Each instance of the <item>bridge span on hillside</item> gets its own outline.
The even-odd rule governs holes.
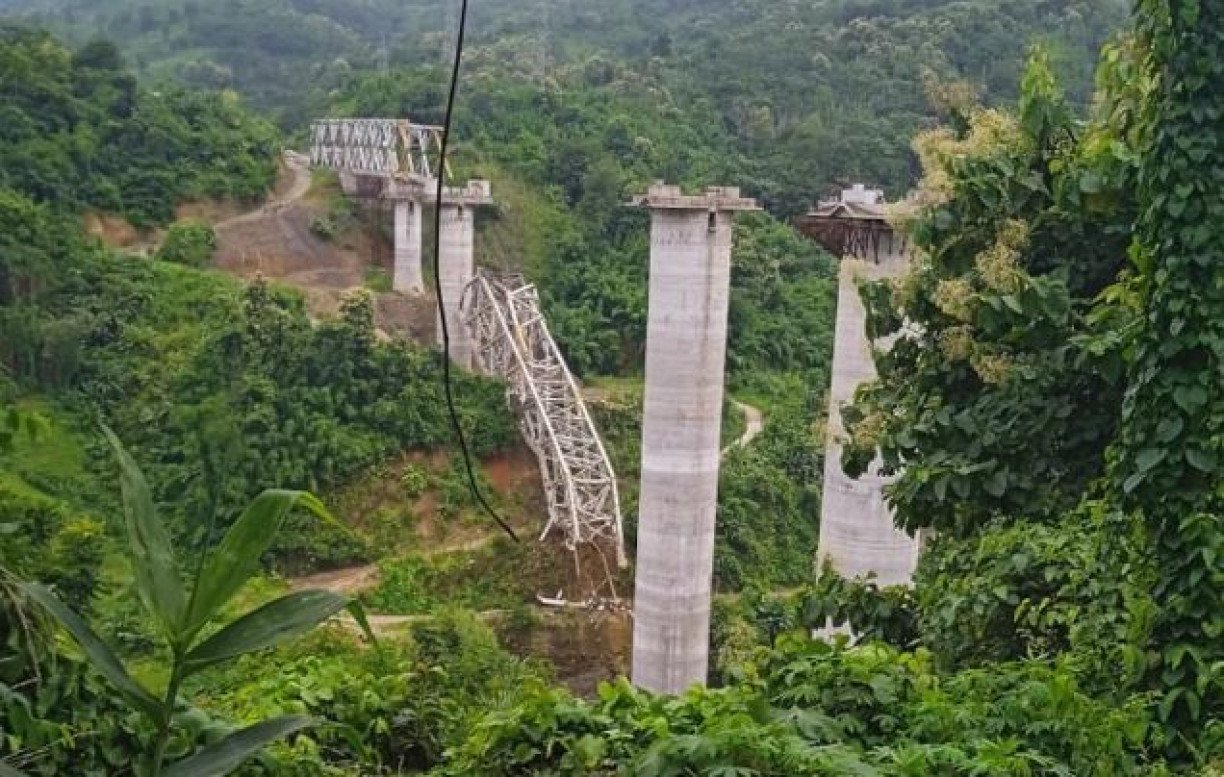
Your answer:
[[[449,168],[441,158],[441,128],[399,119],[325,119],[313,124],[311,164],[338,172],[345,193],[392,201],[395,210],[393,290],[411,293],[423,293],[422,210],[433,205],[439,173],[443,179],[437,272],[440,289],[439,316],[444,310],[449,327],[452,360],[463,367],[479,369],[508,381],[508,401],[518,417],[525,441],[539,460],[549,516],[541,537],[560,535],[580,565],[581,550],[592,549],[606,567],[586,577],[604,581],[592,596],[616,598],[612,565],[626,566],[618,485],[608,455],[584,403],[579,388],[549,330],[535,288],[518,276],[499,277],[475,270],[474,255],[476,209],[494,204],[486,180],[453,186]]]
[[[422,182],[436,180],[441,154],[442,128],[399,119],[358,118],[354,119],[324,119],[312,124],[312,144],[310,156],[312,165],[357,175],[381,178],[413,177]],[[443,178],[450,179],[450,172],[448,167],[443,172]]]

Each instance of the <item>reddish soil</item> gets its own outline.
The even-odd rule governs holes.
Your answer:
[[[95,212],[87,212],[83,218],[83,225],[86,233],[101,240],[104,245],[113,248],[130,248],[149,238],[150,234],[143,233],[125,219],[114,215]]]
[[[493,456],[483,461],[485,473],[494,487],[502,496],[508,496],[528,483],[540,483],[538,464],[533,454],[524,447],[518,447],[510,451]]]

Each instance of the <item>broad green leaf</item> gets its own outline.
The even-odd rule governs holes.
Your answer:
[[[158,520],[149,486],[137,465],[111,430],[103,425],[103,432],[114,451],[120,465],[125,525],[134,575],[140,597],[154,618],[164,626],[167,635],[176,638],[180,632],[185,606],[185,598],[182,583],[164,526]]]
[[[191,650],[185,658],[185,670],[190,673],[243,654],[273,646],[308,632],[320,623],[344,609],[350,603],[347,597],[326,590],[309,590],[289,594],[277,599],[234,621]]]
[[[1216,463],[1214,455],[1209,451],[1192,448],[1187,448],[1184,453],[1187,462],[1196,469],[1209,474],[1215,471],[1216,467]]]
[[[1152,469],[1167,457],[1168,451],[1164,449],[1150,448],[1146,448],[1138,452],[1136,459],[1136,465],[1140,472],[1146,473]]]
[[[359,600],[355,599],[351,599],[347,605],[347,609],[362,630],[364,634],[371,643],[377,645],[377,640],[374,633],[371,628],[363,606]]]
[[[155,720],[161,720],[165,712],[163,705],[130,676],[121,662],[91,629],[87,623],[43,586],[32,583],[22,583],[19,587],[25,595],[48,611],[77,641],[94,667],[121,693],[143,712]]]
[[[221,777],[230,773],[244,761],[272,742],[302,729],[316,724],[316,720],[307,716],[284,716],[264,721],[237,731],[218,741],[203,748],[192,755],[169,766],[163,772],[164,777]]]
[[[308,508],[317,516],[331,522],[335,522],[321,502],[311,494],[299,491],[269,490],[259,495],[247,508],[230,529],[220,544],[212,550],[196,582],[186,623],[187,636],[194,636],[259,568],[260,559],[269,547],[289,510],[299,504]]]

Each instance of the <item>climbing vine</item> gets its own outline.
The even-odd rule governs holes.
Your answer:
[[[1159,711],[1176,753],[1195,748],[1194,737],[1205,724],[1224,715],[1224,486],[1224,229],[1224,59],[1224,3],[1220,0],[1140,0],[1137,30],[1148,51],[1145,63],[1153,87],[1141,117],[1145,133],[1138,178],[1140,210],[1131,254],[1143,277],[1144,322],[1129,372],[1118,442],[1112,450],[1111,471],[1126,503],[1144,512],[1158,560],[1159,577],[1153,592],[1160,606],[1151,655],[1150,678],[1162,695]]]

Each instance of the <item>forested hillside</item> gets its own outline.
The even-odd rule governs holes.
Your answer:
[[[378,331],[370,292],[355,289],[335,315],[315,315],[300,291],[261,279],[243,282],[209,266],[221,229],[177,216],[185,202],[249,208],[275,185],[281,153],[317,114],[440,117],[455,3],[321,0],[0,0],[66,36],[4,26],[0,34],[0,610],[0,775],[147,774],[726,777],[1220,775],[1224,772],[1224,231],[1223,0],[1141,0],[1129,12],[1117,2],[650,0],[477,2],[455,130],[457,172],[492,179],[499,206],[480,218],[481,262],[525,271],[540,286],[549,320],[571,365],[604,400],[592,404],[617,464],[632,541],[646,309],[647,219],[621,203],[652,180],[741,185],[770,206],[737,222],[728,350],[728,393],[764,411],[764,431],[722,457],[709,685],[673,698],[637,690],[602,663],[630,620],[614,612],[537,606],[572,561],[564,547],[506,541],[474,506],[448,424],[438,354]],[[894,343],[844,414],[848,472],[882,460],[898,525],[928,537],[913,588],[887,588],[814,570],[837,262],[780,220],[848,178],[916,192],[892,217],[916,247],[910,272],[896,281],[863,285],[870,335]],[[539,485],[506,486],[518,439],[498,381],[461,372],[453,385],[484,491],[526,537],[540,531]],[[103,215],[149,228],[150,255],[112,250],[83,227]],[[351,564],[375,580],[365,590],[322,590],[294,576]],[[317,174],[310,190],[329,204],[328,240],[358,220],[329,177]],[[813,639],[828,624],[852,624],[856,641]]]
[[[691,116],[744,158],[735,164],[747,188],[784,214],[799,211],[837,180],[870,180],[899,195],[912,183],[916,170],[907,141],[932,116],[923,92],[924,78],[964,78],[983,87],[990,102],[1013,101],[1026,48],[1040,41],[1051,51],[1056,70],[1078,105],[1089,100],[1095,51],[1121,23],[1126,9],[1123,0],[1089,0],[1066,3],[1003,0],[879,2],[828,0],[817,2],[637,0],[611,3],[502,0],[473,5],[468,72],[486,71],[534,83],[606,87],[637,96],[650,94],[663,109],[653,121],[665,124]],[[293,0],[142,0],[24,0],[19,7],[82,42],[99,35],[120,43],[147,77],[200,87],[237,89],[293,130],[328,108],[331,91],[347,87],[354,76],[374,68],[441,65],[449,51],[457,18],[453,2],[372,0],[359,3]],[[413,112],[426,112],[435,106],[412,105]]]

